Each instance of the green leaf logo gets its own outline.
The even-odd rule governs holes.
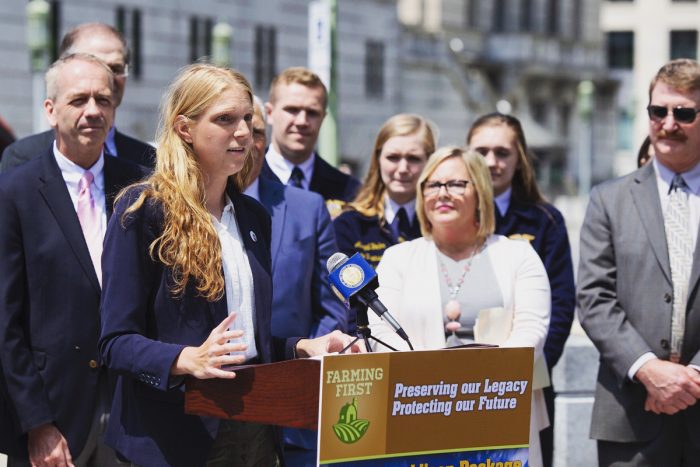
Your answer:
[[[366,420],[358,419],[358,405],[357,398],[353,398],[352,403],[345,404],[340,410],[338,423],[333,425],[333,429],[335,434],[340,441],[346,444],[351,444],[356,442],[363,437],[368,429],[370,422]]]

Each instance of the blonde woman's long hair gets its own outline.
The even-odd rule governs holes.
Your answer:
[[[221,245],[205,203],[204,177],[191,144],[185,142],[176,131],[176,121],[180,115],[196,121],[226,90],[233,88],[242,89],[247,93],[252,103],[252,89],[246,78],[240,73],[234,70],[204,63],[198,63],[184,67],[172,82],[163,98],[160,111],[161,115],[157,136],[156,166],[153,174],[141,184],[145,188],[125,212],[122,221],[131,213],[138,210],[149,197],[161,204],[164,212],[164,222],[162,234],[150,244],[149,251],[151,258],[156,259],[172,270],[173,284],[170,292],[176,296],[184,292],[190,280],[194,280],[198,294],[210,301],[217,301],[223,296],[225,288],[222,270]],[[242,170],[230,177],[229,182],[240,193],[247,185],[253,162],[249,147]]]
[[[390,139],[396,136],[407,136],[417,134],[421,139],[422,145],[427,158],[435,151],[436,139],[433,127],[426,119],[418,115],[403,113],[390,118],[381,126],[375,141],[369,170],[362,186],[354,201],[347,208],[356,210],[361,214],[368,217],[378,216],[381,225],[385,223],[384,212],[384,197],[386,193],[386,186],[382,180],[379,165],[379,161],[383,146]]]

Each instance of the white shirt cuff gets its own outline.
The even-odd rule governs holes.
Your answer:
[[[632,364],[627,373],[628,378],[632,381],[636,381],[635,376],[637,372],[645,363],[649,361],[657,358],[656,355],[651,352],[647,352],[639,357],[636,361]]]

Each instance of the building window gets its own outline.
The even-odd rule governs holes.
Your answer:
[[[524,32],[528,32],[532,31],[533,19],[533,0],[522,0],[521,6],[520,19],[520,30]]]
[[[533,101],[530,106],[532,118],[539,124],[546,127],[547,125],[547,104],[542,101]]]
[[[59,1],[54,0],[50,2],[49,19],[49,43],[50,61],[53,62],[58,59],[59,55],[60,38],[61,6]]]
[[[213,19],[206,17],[191,16],[189,23],[189,58],[190,62],[195,62],[204,57],[209,57],[211,54],[211,48],[213,24]]]
[[[608,67],[614,69],[632,69],[634,65],[634,33],[630,31],[618,31],[607,33],[607,57]]]
[[[115,22],[116,28],[120,33],[125,34],[127,28],[126,24],[128,20],[126,19],[127,15],[126,9],[122,6],[117,6],[115,13]]]
[[[137,80],[141,78],[143,72],[142,67],[143,62],[142,57],[142,15],[140,10],[135,8],[130,10],[122,6],[117,6],[115,12],[115,21],[116,29],[123,35],[127,42],[130,51],[129,64],[129,75]]]
[[[479,5],[479,0],[466,0],[466,4],[465,8],[466,12],[466,24],[467,28],[474,29],[478,29]]]
[[[506,13],[505,0],[495,0],[493,3],[493,32],[504,32],[506,28]]]
[[[384,95],[384,44],[378,41],[368,40],[365,44],[365,93],[367,97],[382,98]]]
[[[583,39],[584,34],[583,33],[585,17],[583,13],[583,9],[582,0],[573,0],[572,11],[573,37],[574,39],[579,40]]]
[[[267,26],[257,25],[255,31],[255,37],[254,46],[255,54],[254,79],[256,88],[262,89],[268,87],[276,73],[276,28],[272,26]]]
[[[674,31],[671,31],[670,44],[670,58],[673,59],[682,58],[697,59],[697,49],[698,35],[697,30],[678,30]]]
[[[549,35],[554,36],[558,35],[559,31],[558,23],[559,17],[559,0],[548,0],[547,8],[546,27],[546,33]]]
[[[142,75],[142,36],[141,32],[142,28],[142,22],[141,11],[135,8],[132,12],[132,16],[131,40],[130,42],[132,51],[130,68],[133,72],[133,76],[138,80]]]

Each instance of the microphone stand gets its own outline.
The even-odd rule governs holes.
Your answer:
[[[370,344],[370,339],[384,346],[393,351],[397,351],[397,349],[377,338],[371,335],[371,330],[369,326],[367,311],[368,313],[368,306],[357,306],[357,329],[356,338],[338,353],[342,354],[345,353],[351,346],[360,340],[364,342],[367,352],[372,352]]]

